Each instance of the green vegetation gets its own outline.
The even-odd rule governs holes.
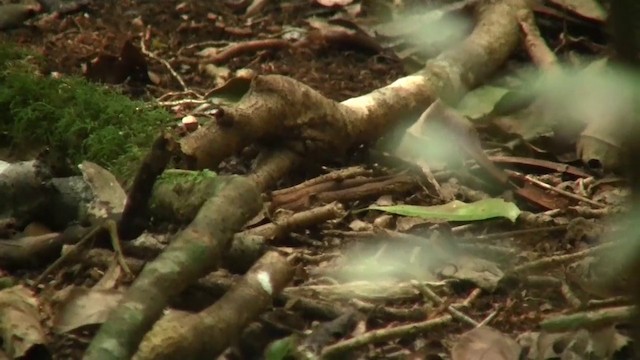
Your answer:
[[[127,179],[135,172],[137,163],[146,152],[160,129],[171,121],[171,117],[167,112],[140,101],[133,101],[124,95],[77,77],[67,77],[58,79],[42,76],[37,73],[36,59],[25,52],[10,45],[0,43],[0,129],[0,133],[10,138],[10,144],[14,149],[25,150],[38,149],[45,146],[77,163],[88,159],[109,169],[120,179]]]

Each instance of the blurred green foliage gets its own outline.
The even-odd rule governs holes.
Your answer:
[[[53,151],[66,157],[74,164],[86,160],[93,161],[110,170],[121,180],[130,178],[136,170],[136,165],[147,150],[160,129],[172,121],[171,116],[165,111],[140,101],[133,101],[124,95],[77,77],[65,77],[57,79],[40,75],[37,70],[40,59],[12,45],[0,43],[0,115],[0,133],[9,139],[9,145],[14,149],[27,151],[47,146]]]

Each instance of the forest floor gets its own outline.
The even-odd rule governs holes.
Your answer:
[[[237,343],[237,348],[224,354],[228,358],[260,358],[265,345],[297,331],[301,333],[325,325],[334,335],[316,341],[322,347],[371,332],[441,318],[455,308],[472,322],[458,315],[431,329],[392,335],[383,341],[372,340],[341,355],[345,358],[378,358],[449,359],[452,347],[461,341],[459,336],[481,322],[516,340],[524,348],[528,340],[544,360],[570,349],[581,356],[589,352],[574,345],[581,338],[593,347],[603,347],[620,358],[629,355],[630,347],[625,345],[626,326],[615,320],[605,321],[607,334],[593,330],[585,335],[567,326],[559,337],[546,340],[525,336],[541,331],[541,322],[569,312],[600,310],[629,303],[617,298],[606,304],[591,301],[613,296],[598,292],[567,274],[571,261],[558,259],[598,245],[608,217],[594,211],[542,209],[520,202],[519,206],[535,219],[543,212],[556,220],[542,224],[520,219],[513,223],[505,219],[463,222],[426,221],[373,211],[349,213],[343,217],[298,230],[270,244],[302,258],[293,285],[302,289],[296,296],[314,298],[316,292],[328,291],[314,310],[278,301],[274,309],[257,320],[264,330],[257,336],[248,329]],[[305,46],[285,46],[275,41],[257,50],[238,53],[214,64],[204,54],[212,48],[283,38],[285,34],[311,33],[308,18],[325,19],[338,13],[347,14],[356,7],[326,7],[312,1],[271,2],[251,17],[245,17],[246,2],[216,1],[154,1],[114,0],[89,2],[81,11],[57,16],[41,15],[27,25],[0,32],[0,42],[14,43],[44,57],[41,73],[51,76],[87,76],[88,66],[95,79],[116,83],[123,70],[129,77],[142,76],[147,84],[140,85],[130,78],[125,84],[107,85],[134,99],[149,102],[163,101],[176,124],[195,107],[179,105],[179,100],[205,94],[241,73],[286,75],[300,81],[333,100],[341,101],[371,92],[409,74],[410,68],[390,49],[381,49],[359,37],[330,37],[326,31]],[[337,158],[331,163],[310,163],[278,183],[283,188],[341,168],[359,166],[381,176],[402,176],[403,171],[416,172],[415,167],[379,165],[380,159],[358,149],[351,158]],[[371,205],[444,203],[422,185],[398,192],[372,192],[362,198],[344,200],[337,197],[348,212]],[[579,175],[545,169],[547,175],[529,171],[523,161],[514,164],[525,174],[538,177],[560,187],[577,190],[597,186],[579,162],[571,161]],[[467,173],[445,171],[435,174],[438,181],[460,201],[483,199],[484,188]],[[52,346],[54,358],[78,358],[96,329],[81,332],[57,335]],[[103,55],[119,56],[127,40],[141,52],[148,73],[137,73],[138,68],[121,70],[112,60],[93,61]],[[429,264],[435,244],[442,240],[456,242],[456,258],[434,271]],[[589,25],[573,27],[580,34],[586,27],[595,40],[574,41],[573,48],[583,52],[602,51],[601,32]],[[625,191],[615,177],[584,197],[601,201]],[[552,259],[524,277],[512,276],[511,269],[541,259]],[[243,157],[237,162],[227,162],[221,172],[246,173],[252,164]],[[511,348],[486,334],[465,342],[481,342],[480,347]],[[556,36],[562,20],[546,18],[546,36]],[[492,146],[513,139],[495,138],[493,133],[482,133],[482,139]],[[435,304],[423,285],[416,285],[412,280],[428,284],[440,298]],[[353,322],[330,323],[342,312]],[[38,274],[42,269],[24,274],[26,280]],[[550,45],[557,46],[560,36],[549,38]],[[515,151],[497,154],[527,157]],[[90,278],[88,268],[76,277]],[[525,55],[523,50],[513,62],[519,63]],[[137,61],[138,52],[123,61]],[[429,237],[426,247],[417,236]],[[576,255],[574,263],[591,254]],[[379,178],[368,179],[374,184]],[[494,190],[492,196],[502,195]]]

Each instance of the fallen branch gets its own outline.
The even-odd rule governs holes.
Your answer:
[[[281,148],[266,156],[278,166],[262,163],[259,167],[258,176],[249,177],[257,183],[233,177],[217,194],[205,202],[194,220],[153,263],[146,266],[119,306],[102,326],[85,354],[85,359],[125,359],[131,356],[146,332],[160,315],[170,299],[192,282],[215,267],[235,232],[259,210],[261,205],[257,189],[262,190],[299,161],[302,155],[319,159],[329,159],[356,145],[375,141],[400,121],[414,118],[439,97],[451,102],[459,100],[467,90],[478,85],[501,65],[518,45],[520,35],[516,13],[528,7],[523,0],[484,1],[476,7],[476,28],[464,42],[429,62],[419,73],[399,79],[390,85],[363,96],[350,99],[340,103],[327,99],[311,88],[287,77],[276,75],[258,76],[253,79],[248,93],[234,107],[223,107],[216,114],[216,119],[180,140],[180,150],[186,162],[198,168],[214,168],[224,159],[251,144],[262,143],[282,144]],[[450,321],[450,315],[443,318],[367,334],[363,337],[336,344],[337,348],[326,348],[328,352],[365,345],[369,341],[379,341],[417,332]]]
[[[272,194],[271,209],[282,208],[290,210],[298,211],[311,206],[315,203],[328,203],[336,201],[343,202],[358,200],[366,198],[373,198],[392,193],[404,193],[414,189],[419,185],[414,177],[407,175],[394,175],[372,178],[364,178],[346,179],[339,181],[331,180],[294,191],[288,192],[282,196],[277,194]]]
[[[517,13],[528,8],[522,0],[486,1],[476,6],[477,25],[468,38],[459,45],[428,62],[424,69],[368,94],[338,103],[325,97],[311,88],[288,77],[277,75],[255,76],[249,90],[234,107],[222,107],[218,114],[218,121],[211,122],[182,139],[180,145],[185,160],[199,168],[215,168],[220,161],[251,144],[268,141],[284,144],[289,149],[321,159],[343,154],[350,147],[376,140],[399,122],[416,117],[438,97],[454,103],[470,89],[476,86],[502,65],[519,43],[520,35]]]
[[[124,296],[120,304],[110,315],[108,319],[101,327],[84,355],[84,359],[128,359],[136,350],[141,339],[159,317],[171,299],[200,277],[213,270],[236,232],[262,208],[261,201],[253,183],[241,177],[228,177],[220,187],[215,195],[205,202],[195,218],[188,227],[181,231],[163,253],[153,262],[148,264]]]
[[[218,302],[199,313],[179,318],[172,322],[163,322],[161,319],[145,337],[134,359],[194,359],[215,358],[223,351],[238,337],[245,326],[270,306],[274,297],[278,295],[293,277],[294,269],[285,258],[274,252],[269,252],[262,257],[239,282],[234,285]]]
[[[449,323],[453,319],[449,314],[438,318],[415,323],[371,331],[337,343],[324,348],[322,352],[322,358],[332,358],[352,351],[356,349],[364,347],[368,345],[415,335],[426,332],[438,327]]]
[[[621,307],[608,308],[585,312],[582,312],[550,318],[541,322],[540,326],[542,330],[550,332],[561,332],[575,330],[583,328],[599,328],[608,325],[623,322],[629,322],[636,313],[636,308],[632,306],[619,306]]]
[[[208,60],[215,64],[218,64],[226,62],[234,58],[244,54],[257,52],[263,50],[278,49],[290,47],[291,43],[285,40],[277,39],[262,39],[260,40],[256,40],[248,41],[231,45],[221,51],[209,56]]]

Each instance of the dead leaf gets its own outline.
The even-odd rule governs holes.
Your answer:
[[[126,200],[126,194],[113,174],[96,164],[88,161],[83,161],[79,166],[85,181],[90,187],[95,197],[89,207],[89,211],[90,215],[99,218],[103,218],[111,214],[115,214],[122,213]]]
[[[599,2],[595,0],[551,0],[551,2],[563,8],[579,15],[585,18],[601,22],[605,21],[607,17],[607,13]]]
[[[457,256],[450,261],[438,272],[442,276],[471,282],[480,288],[487,291],[492,292],[497,288],[499,281],[504,277],[504,272],[499,268],[497,264],[481,258],[466,255],[464,256]]]
[[[622,118],[614,118],[609,121],[600,121],[590,123],[580,136],[576,145],[578,156],[582,159],[583,163],[589,166],[592,170],[603,171],[607,171],[620,168],[622,159],[622,154],[621,145],[626,133],[623,129],[627,129]]]
[[[501,184],[508,184],[508,176],[504,171],[496,167],[486,156],[481,146],[478,133],[470,122],[456,111],[440,100],[433,103],[407,131],[396,151],[396,155],[408,161],[416,159],[428,162],[432,168],[432,172],[439,165],[450,164],[460,164],[467,158],[472,158],[494,179]]]
[[[352,0],[316,0],[315,2],[319,4],[320,5],[327,7],[340,7],[345,6],[350,4],[354,1]]]
[[[118,303],[122,297],[122,292],[115,290],[92,289],[81,287],[70,286],[64,289],[57,295],[58,299],[53,323],[53,330],[58,334],[64,333],[84,326],[101,324],[105,321],[109,313]]]
[[[481,326],[467,332],[460,336],[453,347],[451,356],[452,360],[515,360],[519,359],[521,348],[516,341],[502,333],[488,326]]]
[[[211,102],[217,105],[224,104],[232,104],[236,102],[249,91],[250,86],[252,82],[252,79],[241,77],[236,77],[230,79],[224,84],[211,90],[205,94],[205,98],[209,98]]]
[[[47,338],[44,330],[41,324],[40,314],[38,310],[38,303],[33,293],[25,287],[19,285],[0,291],[0,331],[0,338],[4,339],[3,348],[12,359],[26,358],[27,353],[33,352],[35,347],[43,347],[42,351],[46,353]]]
[[[613,326],[609,326],[604,328],[589,330],[582,329],[570,332],[557,333],[537,332],[526,332],[517,337],[517,342],[525,350],[524,359],[537,360],[568,359],[601,359],[624,358],[619,356],[624,353],[624,348],[630,344],[630,339],[620,334],[618,330]]]

